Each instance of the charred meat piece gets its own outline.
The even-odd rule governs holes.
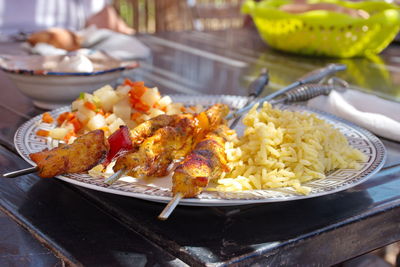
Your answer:
[[[121,169],[125,169],[129,170],[128,175],[139,177],[148,176],[161,177],[168,174],[168,167],[173,161],[186,155],[190,150],[192,145],[195,126],[195,121],[187,117],[183,117],[178,122],[175,127],[170,126],[166,126],[157,130],[152,136],[145,139],[138,151],[126,154],[120,157],[117,161],[113,169],[117,171]]]
[[[221,124],[213,131],[207,134],[203,140],[198,143],[193,151],[188,154],[175,170],[172,180],[173,184],[172,189],[173,194],[181,193],[185,198],[194,197],[197,195],[208,185],[209,181],[220,176],[223,171],[229,171],[225,152],[225,146],[226,138],[230,129],[225,125]]]
[[[86,171],[90,169],[100,162],[107,154],[109,146],[102,130],[95,130],[79,137],[70,145],[61,145],[58,147],[51,150],[47,150],[40,152],[30,154],[30,158],[36,163],[39,169],[38,174],[40,177],[47,178],[53,177],[57,175],[68,173],[78,173]]]

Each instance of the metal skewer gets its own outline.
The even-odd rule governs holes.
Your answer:
[[[2,175],[3,177],[8,178],[14,178],[23,175],[33,173],[38,171],[40,169],[37,166],[33,166],[31,167],[19,170],[6,173]]]
[[[169,219],[168,218],[183,197],[183,194],[179,192],[178,193],[174,195],[174,196],[169,202],[165,208],[164,208],[160,214],[159,213],[158,219],[163,220]]]
[[[118,171],[106,179],[104,182],[105,183],[109,185],[110,185],[119,179],[128,172],[127,169],[124,168],[119,170]]]

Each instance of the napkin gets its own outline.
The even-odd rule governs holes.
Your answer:
[[[83,39],[82,47],[83,47],[95,50],[100,50],[105,52],[109,55],[117,59],[124,60],[140,59],[144,59],[150,56],[150,49],[141,42],[134,36],[120,33],[107,29],[98,29],[94,26],[91,26],[82,30],[78,33]]]
[[[308,101],[307,106],[331,113],[339,117],[343,118],[369,130],[377,135],[399,142],[400,142],[400,103],[383,99],[379,97],[350,89],[343,92],[332,91],[328,96],[320,96]]]
[[[141,42],[134,36],[120,33],[107,29],[99,29],[92,25],[76,33],[83,39],[81,46],[82,48],[96,51],[96,50],[104,52],[114,58],[122,61],[129,60],[147,59],[150,55],[150,49]],[[54,55],[66,55],[70,52],[66,50],[57,48],[47,43],[38,43],[32,47],[28,43],[24,43],[22,47],[32,53],[45,56]]]

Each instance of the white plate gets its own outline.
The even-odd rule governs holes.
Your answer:
[[[386,151],[381,141],[368,131],[327,113],[318,112],[303,106],[283,106],[283,108],[292,110],[313,112],[333,125],[345,135],[351,145],[361,151],[367,156],[367,160],[361,163],[361,170],[347,169],[339,169],[329,173],[325,179],[314,180],[305,184],[312,189],[309,195],[300,195],[290,188],[284,188],[273,190],[255,190],[239,192],[217,192],[205,191],[196,198],[184,199],[179,204],[186,205],[209,206],[225,206],[284,201],[308,198],[330,194],[350,188],[366,180],[381,169],[386,158]],[[170,177],[160,178],[155,178],[145,181],[129,177],[123,178],[110,186],[103,183],[104,178],[100,177],[94,178],[86,174],[71,174],[57,176],[57,178],[67,182],[95,190],[158,202],[167,202],[171,199],[170,182]],[[58,143],[48,138],[39,137],[35,134],[38,129],[48,129],[55,126],[40,123],[41,115],[33,118],[24,124],[17,130],[14,141],[18,151],[25,160],[33,164],[29,157],[30,153],[41,151],[46,148],[52,148]],[[197,96],[177,95],[172,97],[174,101],[190,105],[196,104],[209,105],[217,103],[225,103],[234,109],[241,107],[246,101],[246,97],[217,95],[203,95]],[[51,112],[52,117],[57,117],[61,112],[69,111],[69,107],[64,107]]]

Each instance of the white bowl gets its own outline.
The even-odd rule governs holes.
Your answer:
[[[16,85],[22,93],[31,98],[35,106],[46,109],[52,109],[70,104],[73,100],[77,98],[81,92],[86,92],[90,93],[103,86],[109,84],[113,86],[116,81],[121,75],[124,70],[133,69],[139,65],[135,62],[123,62],[113,59],[107,59],[102,69],[100,63],[96,62],[96,69],[92,72],[82,72],[78,73],[62,72],[56,72],[45,70],[39,66],[43,66],[43,61],[53,60],[57,57],[29,56],[3,56],[0,60],[0,67],[6,74]]]

